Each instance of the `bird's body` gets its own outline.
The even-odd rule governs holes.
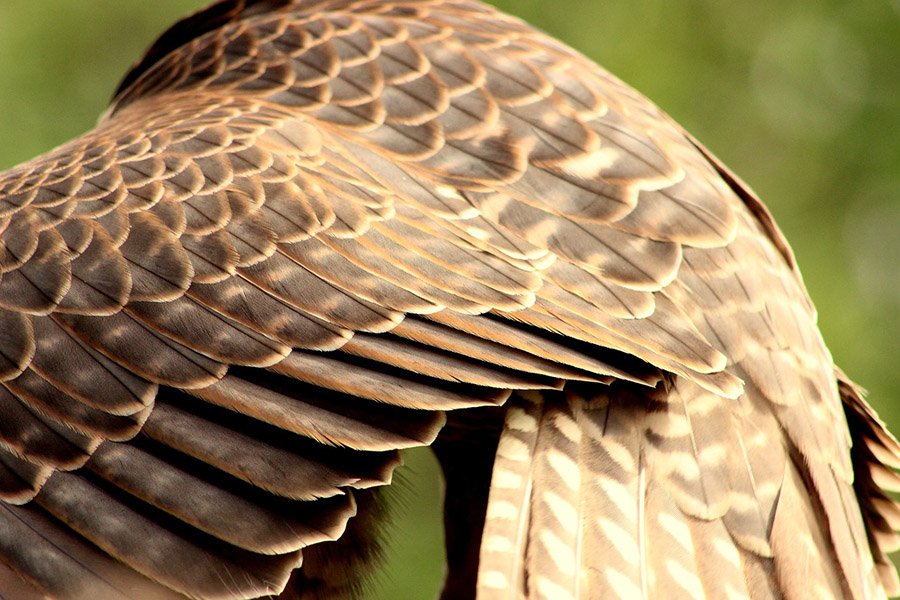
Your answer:
[[[98,128],[0,178],[0,598],[253,597],[282,592],[299,597],[345,597],[359,592],[378,543],[379,487],[390,482],[400,449],[433,444],[447,479],[448,598],[873,598],[900,591],[885,552],[893,545],[896,507],[882,490],[894,488],[900,450],[855,389],[831,362],[789,247],[763,205],[747,187],[653,104],[585,58],[527,25],[473,1],[226,0],[175,25],[128,74]]]

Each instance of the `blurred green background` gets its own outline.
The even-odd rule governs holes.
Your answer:
[[[894,1],[724,0],[497,0],[496,5],[533,23],[600,62],[662,106],[747,181],[769,205],[796,251],[809,290],[820,312],[820,325],[838,364],[870,391],[869,399],[895,431],[900,432],[900,140],[900,2]],[[166,26],[207,2],[199,0],[1,0],[0,5],[0,168],[7,168],[59,144],[91,127],[127,68]],[[381,577],[377,599],[433,599],[442,573],[438,479],[428,452],[409,454],[396,513],[402,520],[393,526],[392,568]]]

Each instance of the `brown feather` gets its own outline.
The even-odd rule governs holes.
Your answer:
[[[900,448],[848,380],[833,367],[787,243],[754,193],[652,103],[589,60],[531,27],[474,0],[363,2],[352,0],[223,0],[175,25],[128,74],[96,129],[0,177],[0,595],[73,597],[248,597],[280,593],[305,550],[310,562],[290,589],[305,598],[360,595],[377,555],[381,502],[373,489],[390,483],[400,449],[436,443],[450,488],[445,514],[453,582],[443,592],[490,598],[691,597],[799,598],[810,592],[864,599],[900,590],[886,553],[899,544],[900,509],[887,493],[900,488]]]

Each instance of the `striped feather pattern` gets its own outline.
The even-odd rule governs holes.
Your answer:
[[[694,384],[680,380],[670,390],[662,386],[650,394],[629,384],[616,384],[596,395],[578,385],[566,392],[525,392],[511,400],[497,452],[482,546],[478,582],[479,598],[769,598],[846,597],[852,583],[841,577],[840,557],[828,540],[829,530],[822,506],[810,497],[797,460],[788,450],[784,432],[770,419],[770,438],[762,442],[754,418],[737,417],[721,407],[721,400]],[[861,598],[882,594],[872,578]]]

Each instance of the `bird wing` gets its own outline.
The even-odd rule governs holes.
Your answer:
[[[578,472],[611,478],[597,457],[622,446],[642,460],[618,482],[641,503],[641,518],[664,513],[693,527],[712,528],[744,562],[737,573],[789,594],[808,575],[860,597],[879,587],[865,532],[889,507],[871,501],[864,522],[854,496],[850,439],[830,360],[790,254],[764,210],[673,122],[643,97],[580,55],[526,25],[475,2],[230,1],[220,3],[172,28],[131,72],[100,125],[68,144],[0,175],[0,500],[0,584],[21,576],[38,593],[71,597],[259,596],[280,591],[305,546],[338,538],[356,509],[355,491],[389,483],[399,449],[432,443],[451,410],[510,403],[536,422],[525,467],[505,467],[532,484],[515,492],[519,533],[494,564],[483,546],[481,582],[528,582],[528,573],[549,573],[536,540],[562,526],[537,505],[556,486],[541,457],[564,455],[555,411],[563,411],[585,438],[574,457]],[[578,527],[562,546],[578,548],[576,587],[588,598],[619,578],[667,589],[646,543],[637,544],[639,560],[617,576],[602,572],[601,534]],[[586,479],[558,503],[586,519],[608,509]],[[816,572],[785,548],[803,517],[810,547],[826,554]],[[712,595],[712,580],[695,547],[680,564]],[[522,434],[509,412],[494,477],[502,473],[504,439]],[[661,540],[660,523],[641,524],[634,540]]]

